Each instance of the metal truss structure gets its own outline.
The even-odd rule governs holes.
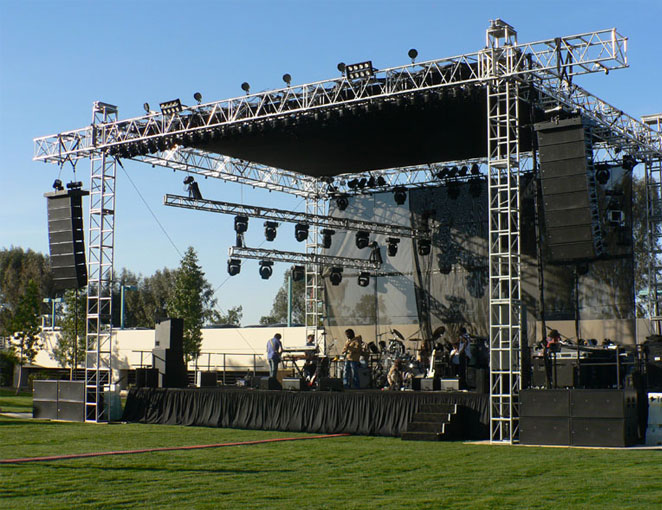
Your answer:
[[[522,169],[535,159],[520,149],[517,103],[521,97],[542,109],[561,108],[576,112],[592,122],[593,147],[614,158],[620,151],[647,163],[649,238],[651,246],[658,247],[662,217],[661,182],[662,134],[647,123],[634,119],[573,83],[575,76],[627,67],[627,39],[612,29],[519,44],[515,30],[501,20],[494,20],[486,32],[486,48],[473,53],[380,70],[363,77],[342,76],[328,80],[247,95],[124,120],[109,117],[84,128],[35,139],[34,160],[60,164],[86,158],[93,160],[93,176],[110,174],[117,158],[127,158],[181,171],[305,197],[307,215],[323,216],[328,200],[342,194],[363,194],[402,186],[407,188],[440,185],[437,175],[442,166],[456,164],[487,163],[489,179],[490,311],[490,342],[492,349],[491,440],[511,442],[517,440],[520,373],[519,347],[523,339],[520,295],[519,198],[518,180]],[[486,90],[488,114],[488,156],[465,162],[444,162],[337,175],[332,182],[294,172],[196,149],[217,137],[285,126],[294,121],[309,119],[312,123],[335,115],[342,110],[368,111],[384,102],[398,105],[400,101],[431,94],[443,95],[455,88],[476,88]],[[306,251],[313,263],[307,264],[306,302],[307,328],[317,328],[322,318],[322,289],[319,267],[320,229],[313,224]],[[658,272],[662,270],[654,249],[650,274],[654,310],[658,310]],[[380,176],[385,185],[360,189],[349,187],[350,180]],[[96,195],[110,201],[109,188],[115,181],[108,176],[105,191]],[[95,162],[107,170],[95,172]],[[112,235],[108,246],[112,259]]]
[[[114,252],[116,160],[102,151],[91,153],[90,200],[89,212],[87,310],[86,356],[85,369],[86,403],[86,420],[96,422],[108,422],[108,407],[104,403],[104,392],[110,389],[112,369],[112,293]],[[98,137],[95,143],[104,144],[103,131],[94,128],[117,120],[117,110],[115,106],[96,101],[93,106],[93,130]]]
[[[233,215],[239,215],[283,222],[300,223],[323,228],[337,229],[347,231],[366,231],[372,234],[379,234],[400,237],[423,239],[429,239],[430,235],[429,230],[417,229],[398,225],[386,224],[348,218],[339,218],[318,214],[290,211],[280,209],[246,205],[203,199],[196,199],[179,195],[165,194],[164,199],[164,205],[168,206],[212,212]]]
[[[321,266],[357,269],[363,271],[373,271],[377,270],[381,267],[380,263],[367,259],[358,259],[354,258],[322,255],[321,254],[292,252],[254,248],[233,246],[228,249],[228,254],[230,258],[236,258],[275,261],[302,265],[309,264]]]

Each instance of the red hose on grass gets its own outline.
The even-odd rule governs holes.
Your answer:
[[[103,456],[145,453],[169,451],[184,450],[189,450],[235,446],[251,445],[278,442],[293,441],[315,439],[322,439],[348,436],[351,434],[343,433],[341,434],[279,438],[251,441],[186,446],[174,447],[165,447],[144,449],[88,453],[50,456],[21,458],[13,459],[1,459],[0,464],[6,464],[36,462],[82,458]]]

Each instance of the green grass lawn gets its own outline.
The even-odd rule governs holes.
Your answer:
[[[0,412],[32,412],[32,392],[22,392],[18,395],[16,395],[16,390],[11,388],[0,388]]]
[[[302,508],[382,508],[541,509],[576,508],[623,509],[660,508],[662,500],[662,451],[599,450],[446,443],[403,442],[396,438],[355,436],[329,439],[55,461],[0,466],[0,508],[16,509],[91,508]],[[204,444],[306,435],[289,433],[156,425],[60,423],[0,418],[0,459],[167,446]]]

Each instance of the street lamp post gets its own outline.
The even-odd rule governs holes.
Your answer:
[[[121,284],[120,287],[121,300],[120,313],[120,329],[125,329],[125,291],[128,290],[133,290],[133,291],[137,290],[137,287],[133,285],[127,285]]]

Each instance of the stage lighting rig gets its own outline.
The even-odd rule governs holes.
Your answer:
[[[415,62],[415,60],[418,55],[418,51],[414,48],[413,48],[408,51],[408,55],[411,60],[412,64],[416,63]]]
[[[241,89],[247,93],[245,94],[249,94],[250,92],[250,84],[247,82],[243,82],[241,85]]]
[[[323,248],[328,249],[331,247],[332,241],[332,237],[335,233],[335,230],[331,229],[323,229],[319,232],[322,236],[322,244]]]
[[[383,261],[380,248],[377,242],[373,240],[369,245],[371,249],[371,254],[370,252],[369,260],[379,266],[383,265]]]
[[[201,104],[203,98],[201,93],[199,92],[195,92],[193,96],[195,101],[199,104]]]
[[[346,66],[344,62],[340,62],[337,64],[337,68],[339,72],[344,74],[346,69]]]
[[[161,103],[160,104],[160,108],[163,115],[173,115],[182,111],[183,107],[179,98]]]
[[[478,176],[480,173],[480,168],[478,164],[477,163],[473,163],[475,164],[472,164],[470,172],[471,172],[471,175],[476,176]]]
[[[148,102],[145,102],[143,105],[143,107],[145,111],[145,113],[149,115],[150,114],[152,113],[151,110],[150,106]]]
[[[341,283],[342,279],[342,275],[343,269],[342,267],[332,267],[331,270],[329,277],[330,282],[333,286],[337,286]]]
[[[59,179],[57,179],[53,182],[52,187],[55,191],[63,191],[64,189],[62,181]]]
[[[229,259],[227,262],[227,271],[230,276],[234,276],[240,273],[241,267],[241,260],[239,259]]]
[[[606,185],[610,178],[610,172],[608,164],[596,164],[596,170],[595,177],[597,182],[602,185]]]
[[[266,240],[270,242],[275,240],[277,233],[277,228],[279,224],[278,222],[270,221],[265,221],[264,224],[265,229],[264,232]]]
[[[400,240],[401,239],[397,238],[390,237],[386,239],[387,245],[388,256],[391,257],[395,257],[397,254],[398,248],[398,244]]]
[[[458,174],[460,177],[464,177],[468,174],[469,170],[468,166],[465,165],[461,167]]]
[[[426,256],[430,254],[431,250],[431,241],[426,239],[423,239],[418,241],[418,255],[421,256]]]
[[[235,216],[234,223],[234,228],[236,233],[241,234],[245,233],[247,231],[248,227],[248,217],[246,216]]]
[[[295,226],[295,238],[297,242],[301,242],[305,241],[308,237],[309,233],[309,225],[301,223],[297,223]]]
[[[355,241],[356,247],[359,249],[363,249],[369,246],[369,233],[366,231],[358,231],[356,234]]]
[[[353,179],[352,179],[347,182],[347,187],[350,189],[356,189],[358,185],[359,181],[359,180],[355,178]]]
[[[72,190],[81,189],[82,187],[82,182],[80,181],[72,181],[66,184],[66,188]]]
[[[637,160],[633,157],[629,155],[624,155],[622,159],[622,168],[627,171],[631,171],[638,164]]]
[[[287,84],[288,88],[290,86],[292,78],[290,74],[289,73],[285,73],[282,77],[283,81]]]
[[[377,179],[377,185],[380,186],[384,186],[387,184],[385,179],[381,174]]]
[[[395,188],[394,189],[394,199],[397,205],[402,205],[405,203],[407,196],[406,189],[403,187],[397,187]]]
[[[370,281],[370,276],[368,272],[361,272],[358,277],[357,280],[359,286],[362,287],[366,287],[369,285]]]
[[[259,263],[260,267],[259,269],[259,273],[262,279],[267,280],[272,276],[273,272],[273,261],[267,260],[261,260]]]
[[[291,276],[292,274],[292,280],[296,282],[301,281],[305,278],[305,266],[300,265],[296,265],[292,267]]]
[[[336,198],[336,204],[339,210],[342,211],[346,210],[348,206],[349,202],[347,196],[343,195],[342,195]]]
[[[349,64],[344,66],[344,71],[346,75],[347,79],[352,80],[362,78],[369,78],[374,76],[374,69],[371,61],[367,61],[354,64]]]

